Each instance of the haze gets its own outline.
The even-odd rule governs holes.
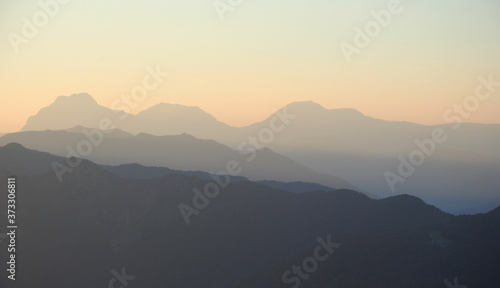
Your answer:
[[[402,1],[403,10],[360,55],[356,55],[351,64],[346,61],[339,47],[342,41],[353,43],[354,27],[362,27],[373,18],[369,12],[386,8],[388,1],[299,1],[244,1],[220,21],[211,1],[70,1],[27,43],[19,46],[19,53],[15,53],[7,36],[11,32],[21,34],[23,17],[30,19],[39,9],[37,0],[18,2],[0,1],[0,34],[4,36],[0,42],[0,124],[0,132],[16,132],[24,126],[26,119],[60,95],[70,95],[77,92],[88,92],[102,105],[110,108],[113,101],[140,83],[147,66],[161,65],[171,76],[149,95],[131,114],[135,114],[161,102],[197,106],[230,126],[244,126],[262,120],[275,110],[295,101],[312,100],[329,109],[354,108],[365,114],[379,119],[409,121],[424,124],[443,124],[443,112],[473,92],[479,75],[498,72],[500,65],[499,2],[494,0],[478,1]],[[466,121],[481,123],[500,123],[500,99],[492,98]]]

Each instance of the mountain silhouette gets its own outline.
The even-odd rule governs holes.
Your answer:
[[[410,288],[427,283],[428,279],[439,279],[437,286],[447,277],[454,277],[455,267],[460,267],[460,271],[470,271],[466,276],[470,283],[480,283],[482,276],[488,275],[492,281],[499,277],[490,275],[494,270],[473,269],[477,256],[458,257],[450,269],[441,269],[443,265],[436,256],[453,259],[463,252],[454,249],[477,243],[468,241],[466,236],[455,236],[463,224],[476,218],[452,216],[411,196],[397,196],[382,200],[371,199],[360,193],[350,190],[318,191],[296,194],[247,181],[241,181],[229,184],[197,215],[193,216],[191,225],[186,225],[178,208],[179,203],[193,204],[193,188],[202,189],[209,181],[191,176],[172,174],[152,179],[133,179],[120,177],[89,161],[84,161],[61,183],[50,174],[17,177],[19,191],[17,201],[22,204],[17,208],[18,222],[23,224],[19,231],[23,237],[22,253],[18,255],[23,262],[23,273],[38,277],[19,277],[15,284],[24,287],[93,287],[110,282],[110,271],[126,267],[127,274],[136,276],[133,284],[138,287],[234,287],[249,278],[273,282],[276,278],[265,276],[254,278],[255,274],[276,270],[278,284],[282,274],[297,257],[316,243],[318,237],[341,242],[340,250],[310,278],[328,282],[341,273],[345,275],[346,283],[352,283],[352,275],[363,275],[362,281],[375,283],[372,287],[394,287],[399,278],[382,276],[394,276],[398,273],[416,275],[432,270],[432,277],[413,277]],[[458,241],[450,252],[431,242],[432,231],[439,231],[447,241]],[[410,263],[382,275],[377,273],[387,265],[401,262]],[[490,225],[498,224],[498,213],[485,216]],[[473,240],[491,242],[490,236],[478,233]],[[6,204],[7,194],[2,192],[0,201]],[[421,255],[406,254],[408,249],[413,249]],[[20,149],[19,145],[9,145],[7,149]],[[56,276],[50,271],[57,271],[65,277]],[[6,217],[1,217],[0,225],[5,225]],[[0,170],[7,168],[2,160]],[[5,248],[6,243],[1,243],[0,248]],[[264,285],[260,287],[282,287]]]
[[[15,175],[29,176],[45,174],[49,172],[54,161],[63,161],[65,158],[56,156],[50,154],[28,149],[17,143],[11,143],[0,148],[0,161],[2,169],[9,171]]]
[[[164,167],[148,167],[137,164],[125,164],[116,166],[102,165],[102,167],[116,175],[124,178],[143,179],[151,179],[161,177],[170,174],[174,174],[192,176],[205,180],[213,180],[216,175],[201,171],[188,171],[174,170]],[[334,190],[333,188],[314,183],[297,181],[293,182],[284,182],[272,180],[262,180],[254,182],[273,188],[296,193],[303,193],[313,191],[329,191]],[[251,181],[245,177],[239,176],[231,176],[228,181],[232,182]]]
[[[68,96],[60,96],[50,105],[40,110],[36,115],[32,116],[28,119],[26,124],[20,131],[29,131],[58,130],[71,128],[79,125],[87,127],[92,127],[99,128],[99,124],[102,119],[110,119],[114,122],[119,122],[118,114],[107,108],[100,105],[87,93],[81,93]]]
[[[76,155],[76,157],[91,160],[100,164],[115,165],[135,163],[147,166],[167,167],[171,169],[189,171],[202,171],[216,173],[227,171],[228,163],[236,163],[241,171],[241,175],[253,180],[274,180],[287,182],[300,181],[316,183],[335,188],[355,188],[352,184],[333,176],[318,173],[299,164],[284,156],[275,153],[267,148],[257,151],[253,160],[248,162],[249,157],[241,154],[228,147],[211,140],[202,140],[186,134],[174,136],[155,136],[142,133],[136,136],[129,136],[121,131],[115,129],[108,134],[104,133],[100,144],[92,147],[89,155]],[[11,143],[19,143],[28,148],[46,152],[63,157],[69,155],[67,151],[77,151],[80,143],[84,141],[89,141],[84,134],[66,131],[31,131],[8,134],[0,139],[0,145],[5,145]]]
[[[500,125],[467,123],[429,126],[406,122],[385,121],[366,116],[353,109],[327,109],[311,101],[292,103],[278,110],[294,116],[283,131],[274,134],[272,141],[264,146],[304,166],[320,173],[339,177],[362,190],[384,197],[400,194],[409,194],[417,196],[449,212],[457,214],[485,212],[500,204],[500,148]],[[125,114],[121,111],[114,111],[99,105],[87,94],[78,94],[68,97],[60,97],[51,105],[30,118],[23,130],[53,130],[68,129],[77,125],[98,129],[101,119],[110,119],[115,127],[136,135],[143,133],[158,136],[188,134],[200,139],[211,139],[237,150],[244,149],[249,146],[241,145],[251,136],[258,136],[261,131],[269,128],[276,115],[272,115],[263,121],[244,127],[232,127],[221,122],[199,108],[170,104],[159,104],[136,115]],[[423,150],[415,143],[428,141],[437,128],[445,134],[446,140],[442,143],[437,143],[421,167],[417,167],[411,176],[391,187],[384,176],[386,172],[397,173],[401,156],[407,159],[411,153]],[[207,167],[173,166],[157,161],[140,162],[127,157],[127,161],[103,162],[113,164],[138,163],[150,166],[167,166],[173,169],[206,171]],[[281,177],[269,180],[313,182],[329,186],[335,183],[308,178],[294,179]],[[32,146],[36,150],[49,151],[39,146]],[[61,150],[49,150],[61,156]],[[91,158],[100,164],[99,159]],[[259,176],[253,179],[264,179]],[[85,112],[80,108],[85,106]]]
[[[56,99],[54,103],[42,109],[35,115],[29,118],[26,124],[21,131],[63,130],[72,128],[76,126],[80,126],[99,129],[101,120],[109,118],[115,127],[134,134],[144,133],[156,135],[174,135],[186,133],[202,138],[212,138],[209,136],[220,133],[226,133],[231,127],[215,119],[214,117],[197,107],[190,107],[181,105],[164,103],[158,104],[136,115],[110,109],[100,105],[87,93],[82,93],[69,96],[61,96]]]
[[[186,133],[195,136],[199,138],[210,139],[212,135],[216,135],[227,132],[231,127],[217,120],[211,115],[197,107],[192,107],[174,104],[161,103],[141,112],[135,116],[124,119],[123,124],[119,123],[118,126],[122,129],[131,132],[135,134],[144,133],[155,135],[176,135]]]

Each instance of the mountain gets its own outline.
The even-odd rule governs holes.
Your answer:
[[[301,149],[306,150],[333,151],[365,155],[382,155],[406,154],[415,149],[415,141],[431,138],[434,129],[443,129],[447,137],[444,143],[438,143],[439,148],[443,148],[471,152],[488,155],[500,156],[500,150],[498,146],[500,142],[500,124],[479,124],[463,123],[453,130],[454,124],[429,126],[406,122],[385,121],[366,116],[354,109],[327,109],[316,103],[310,102],[294,102],[280,109],[294,116],[284,131],[277,134],[274,141],[267,146],[281,151]],[[252,134],[268,126],[275,116],[272,115],[265,120],[243,128],[245,134]]]
[[[15,175],[29,176],[45,174],[51,170],[51,166],[54,161],[63,161],[64,157],[58,157],[50,154],[24,148],[22,145],[15,143],[11,143],[0,148],[0,162],[2,167],[5,171],[9,171]]]
[[[169,168],[163,167],[149,167],[134,163],[135,164],[124,164],[116,166],[106,165],[101,165],[101,167],[110,172],[118,176],[123,178],[142,179],[152,179],[162,177],[169,174],[175,174],[189,176],[194,176],[201,179],[208,180],[213,179],[214,174],[209,173],[201,171],[190,171],[174,170]],[[246,181],[250,181],[246,178],[241,176],[230,176],[230,181],[233,182]]]
[[[405,177],[403,183],[396,183],[394,192],[392,192],[384,174],[388,171],[397,175],[401,165],[400,155],[386,156],[380,155],[368,155],[329,151],[315,151],[304,149],[285,154],[294,160],[317,171],[326,171],[354,183],[363,189],[384,197],[403,193],[417,196],[432,204],[437,206],[446,211],[456,214],[486,212],[500,205],[500,159],[494,156],[488,156],[470,152],[442,149],[438,150],[420,166],[413,166],[414,170],[410,177]],[[408,156],[401,155],[408,161]]]
[[[494,210],[484,214],[453,217],[450,221],[434,225],[427,225],[382,231],[363,232],[355,234],[336,235],[332,241],[343,244],[333,255],[319,266],[307,279],[300,282],[300,287],[334,287],[338,288],[357,287],[434,287],[438,288],[453,287],[497,287],[500,277],[497,272],[500,266],[497,256],[500,252],[498,241],[500,234],[498,227],[500,223],[500,206]],[[314,254],[315,245],[306,249],[265,271],[249,276],[238,284],[238,288],[265,288],[294,287],[283,283],[282,278],[284,272],[294,265],[300,264],[304,259]],[[378,202],[388,209],[394,209],[396,203],[413,207],[418,201],[404,196],[391,198]]]
[[[119,123],[119,118],[124,112],[117,113],[112,110],[100,105],[87,93],[82,93],[69,96],[60,96],[51,105],[40,110],[36,115],[32,116],[28,119],[26,124],[21,131],[61,130],[79,126],[98,128],[102,119],[109,119],[114,123]]]
[[[202,140],[186,134],[174,136],[154,136],[142,133],[136,136],[132,136],[118,130],[114,130],[100,133],[89,129],[79,133],[64,131],[34,131],[9,134],[0,138],[0,145],[5,145],[9,143],[18,143],[28,148],[51,153],[55,155],[81,157],[101,164],[112,165],[135,163],[147,166],[167,167],[171,169],[189,171],[202,171],[216,173],[223,171],[230,172],[237,176],[244,176],[252,180],[274,180],[287,182],[300,181],[316,183],[335,188],[354,188],[351,184],[337,177],[317,173],[293,161],[266,148],[256,151],[254,155],[244,155],[212,140]],[[80,151],[87,155],[79,155],[78,151]],[[98,145],[92,145],[92,140]],[[228,167],[236,172],[231,172]],[[68,150],[74,152],[68,154]]]
[[[135,115],[129,115],[123,120],[115,118],[123,112],[114,112],[96,104],[86,95],[73,95],[64,101],[60,98],[53,104],[39,112],[49,119],[70,119],[66,121],[45,121],[37,115],[31,118],[24,130],[66,129],[78,124],[96,129],[100,120],[90,115],[105,115],[116,127],[135,134],[145,132],[158,136],[186,133],[201,139],[211,139],[237,150],[249,149],[249,136],[259,140],[273,126],[277,132],[273,133],[271,141],[258,141],[259,148],[266,147],[308,168],[323,174],[337,176],[361,189],[382,197],[404,194],[414,195],[449,212],[456,214],[485,212],[500,204],[500,148],[500,125],[467,123],[429,126],[406,122],[385,121],[367,116],[353,109],[327,109],[311,101],[291,103],[263,121],[245,127],[235,128],[220,122],[199,108],[168,104],[160,104]],[[412,153],[426,156],[424,162],[408,177],[402,177],[392,186],[387,180],[387,172],[398,176],[403,157],[407,162]],[[316,179],[300,179],[280,178],[265,180],[306,181],[332,186],[331,182],[320,182]],[[275,122],[280,116],[288,115],[287,124],[283,128]],[[85,102],[89,112],[82,115],[79,102]],[[164,163],[141,163],[152,166],[165,166]],[[432,139],[434,135],[441,135],[438,142]]]
[[[453,129],[456,124],[428,126],[405,122],[384,121],[366,116],[354,109],[327,109],[316,103],[309,101],[292,103],[277,111],[295,116],[283,132],[276,133],[275,138],[268,146],[282,151],[302,149],[307,151],[311,149],[373,155],[389,155],[408,152],[415,148],[415,140],[429,138],[435,128],[448,131],[449,139],[439,147],[488,155],[500,156],[499,146],[500,142],[500,124],[477,124],[463,123]],[[262,121],[246,127],[236,128],[219,121],[211,115],[196,107],[162,103],[145,110],[135,116],[121,111],[114,111],[98,104],[88,93],[59,96],[53,104],[40,110],[38,114],[29,118],[22,131],[64,130],[79,126],[98,129],[101,119],[110,119],[116,128],[135,134],[144,133],[160,136],[186,133],[202,139],[212,139],[235,148],[250,135],[255,135],[259,131],[270,126],[275,114]]]
[[[151,179],[161,177],[169,174],[173,174],[189,176],[193,176],[205,180],[211,180],[218,176],[202,171],[188,171],[174,170],[164,167],[148,167],[137,164],[124,164],[117,166],[102,165],[100,166],[114,174],[123,178],[144,179]],[[270,180],[255,181],[265,186],[295,193],[303,193],[313,191],[329,191],[334,190],[333,188],[314,183],[306,182],[285,182]],[[250,180],[241,176],[230,176],[229,181],[233,183]]]
[[[445,213],[412,196],[398,196],[382,200],[373,200],[360,193],[349,190],[319,191],[296,194],[245,181],[230,184],[209,200],[187,226],[179,210],[179,204],[193,205],[193,187],[202,190],[211,182],[194,177],[172,174],[152,179],[131,179],[119,177],[89,161],[84,161],[61,183],[50,172],[44,175],[16,177],[18,188],[16,218],[20,224],[17,232],[23,244],[16,254],[21,272],[12,287],[105,287],[115,277],[112,271],[125,272],[131,287],[233,287],[249,278],[256,280],[267,278],[252,278],[258,273],[269,271],[318,243],[318,236],[325,241],[339,241],[341,245],[328,263],[337,263],[337,254],[343,257],[339,263],[356,264],[367,269],[362,280],[373,285],[359,287],[383,287],[370,272],[377,272],[382,264],[402,261],[418,268],[427,263],[435,264],[426,268],[441,280],[451,276],[436,263],[435,252],[418,255],[399,253],[401,248],[413,249],[432,239],[424,234],[460,218]],[[464,270],[469,269],[472,284],[488,271],[474,269],[476,263],[460,258],[454,264]],[[412,280],[412,286],[427,283],[427,274]],[[0,225],[6,226],[5,205],[0,210]],[[371,262],[358,262],[359,257],[367,254]],[[1,193],[0,202],[7,203],[7,193]],[[360,270],[354,267],[346,272],[348,276]],[[0,249],[7,251],[7,242],[1,242]],[[10,166],[1,161],[0,172]],[[332,276],[318,270],[316,276]],[[386,283],[397,281],[397,277],[385,279]],[[365,266],[375,260],[381,265]],[[441,250],[434,246],[429,246],[428,251]],[[6,263],[1,262],[0,269],[6,269]],[[2,277],[2,287],[9,281]],[[393,275],[398,272],[399,267],[395,265]],[[450,258],[458,254],[451,250]],[[37,277],[22,277],[22,275],[37,275]],[[380,250],[388,254],[377,255]],[[397,235],[408,235],[405,239]],[[383,238],[389,242],[377,241]]]
[[[122,123],[118,123],[117,127],[135,134],[145,133],[155,135],[176,135],[185,133],[196,136],[198,138],[211,139],[213,135],[226,134],[233,128],[219,121],[209,114],[199,108],[173,104],[161,103],[141,112],[135,116],[127,118]]]
[[[385,197],[401,194],[414,195],[444,210],[456,214],[477,213],[488,211],[500,205],[500,143],[500,125],[462,123],[456,130],[454,124],[447,125],[427,126],[412,123],[384,121],[366,116],[355,110],[349,109],[338,109],[330,110],[312,102],[297,102],[286,106],[283,110],[294,116],[284,131],[275,134],[273,141],[266,146],[273,150],[288,157],[318,172],[335,175],[348,181],[360,189]],[[242,128],[241,135],[254,135],[271,125],[274,116],[270,116],[267,120]],[[389,184],[386,177],[387,173],[400,176],[399,170],[402,165],[407,169],[413,169],[411,175],[400,178],[394,185]],[[425,156],[422,165],[408,164],[415,153]],[[237,148],[236,142],[217,140]],[[433,140],[434,135],[438,135],[439,141]]]
[[[434,129],[444,129],[448,137],[444,143],[440,143],[440,148],[450,149],[500,157],[500,124],[479,124],[463,123],[452,129],[456,124],[428,126],[405,122],[384,121],[366,116],[354,109],[327,109],[312,101],[291,103],[278,111],[295,116],[283,132],[276,133],[273,141],[266,146],[281,152],[291,153],[296,150],[309,151],[313,149],[328,152],[342,152],[360,155],[379,156],[389,156],[408,153],[415,149],[415,140],[430,138]],[[221,122],[199,108],[173,104],[162,103],[145,110],[135,116],[121,111],[114,111],[98,104],[88,93],[59,96],[53,104],[40,110],[38,114],[29,118],[22,131],[64,130],[79,126],[98,129],[102,119],[110,119],[114,127],[135,134],[144,133],[160,136],[186,133],[202,139],[212,139],[235,148],[250,135],[254,135],[264,128],[268,128],[276,115],[272,115],[263,121],[246,127],[236,128]]]
[[[271,180],[264,180],[260,181],[257,181],[257,183],[270,187],[294,193],[302,193],[314,191],[331,191],[336,189],[330,187],[314,183],[304,182],[299,181],[289,182],[283,182]]]
[[[99,129],[103,119],[107,119],[111,122],[113,127],[135,134],[144,133],[156,135],[174,135],[186,133],[202,138],[210,138],[211,135],[223,133],[227,134],[231,127],[217,120],[212,116],[197,107],[192,107],[180,105],[163,103],[156,105],[135,115],[123,111],[113,110],[100,105],[87,93],[82,93],[69,96],[61,96],[56,99],[54,103],[42,109],[35,115],[30,117],[21,131],[65,130],[78,126]]]

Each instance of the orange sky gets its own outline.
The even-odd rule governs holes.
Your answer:
[[[443,112],[473,93],[478,83],[478,76],[492,73],[500,82],[500,11],[500,4],[494,0],[476,1],[456,0],[452,6],[441,3],[403,2],[403,12],[392,16],[392,22],[348,63],[339,47],[342,42],[353,43],[355,27],[362,27],[374,18],[369,12],[386,9],[388,1],[363,1],[342,4],[330,1],[247,1],[225,15],[225,21],[220,20],[210,1],[190,1],[186,3],[161,3],[157,1],[74,1],[61,7],[52,19],[15,52],[7,35],[12,32],[22,36],[23,17],[29,18],[42,9],[36,0],[21,3],[0,1],[0,35],[5,35],[0,42],[0,132],[13,132],[21,129],[28,117],[54,101],[57,96],[88,92],[102,105],[110,107],[113,100],[140,84],[148,66],[160,65],[171,77],[150,93],[134,113],[161,102],[198,106],[222,121],[235,126],[247,125],[262,120],[275,110],[293,101],[313,100],[327,108],[354,108],[372,117],[390,120],[401,120],[427,124],[443,123]],[[483,123],[500,123],[500,91],[482,105],[467,121]]]

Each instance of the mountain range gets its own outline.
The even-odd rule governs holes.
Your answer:
[[[54,173],[53,167],[53,163],[65,163],[65,158],[44,152],[28,149],[17,143],[12,143],[0,148],[0,162],[5,170],[17,176],[33,176]],[[99,165],[104,169],[119,177],[135,179],[150,179],[159,178],[171,174],[190,176],[209,181],[213,181],[218,175],[208,173],[201,171],[187,171],[170,169],[165,167],[149,167],[134,163],[115,166],[109,165]],[[314,183],[297,181],[293,182],[284,182],[271,180],[254,181],[265,186],[295,193],[302,193],[312,191],[328,191],[335,190],[334,188]],[[228,182],[233,183],[251,180],[241,176],[229,176]]]
[[[113,276],[112,271],[124,271],[133,277],[129,284],[138,287],[293,287],[281,281],[284,272],[314,253],[318,241],[338,243],[331,257],[319,266],[300,287],[402,287],[446,287],[443,280],[459,277],[460,283],[472,287],[495,287],[499,280],[498,271],[500,207],[488,213],[471,216],[455,216],[445,213],[413,196],[402,195],[376,200],[351,190],[313,191],[297,194],[243,180],[230,183],[187,226],[178,208],[179,203],[190,203],[193,198],[193,188],[202,189],[209,181],[197,177],[173,173],[149,179],[122,178],[85,159],[60,183],[51,171],[27,170],[23,168],[44,166],[60,157],[24,148],[16,143],[0,148],[0,182],[7,183],[5,178],[19,172],[17,179],[17,221],[21,224],[16,232],[23,243],[16,256],[24,260],[18,270],[31,277],[20,277],[10,287],[100,287],[108,285]],[[0,226],[5,227],[7,210],[1,206]],[[7,193],[1,193],[0,202],[7,203]],[[2,276],[0,283],[3,287],[8,280]],[[0,249],[5,250],[7,245],[5,241],[0,244]],[[2,261],[0,268],[5,272],[6,264]]]
[[[90,95],[84,93],[58,97],[55,102],[30,118],[22,129],[25,134],[16,133],[0,137],[0,146],[16,141],[29,148],[65,156],[65,145],[76,145],[76,135],[68,136],[66,132],[80,133],[84,129],[98,129],[103,119],[108,119],[114,128],[127,139],[128,145],[103,144],[107,149],[99,147],[87,158],[99,163],[115,165],[131,163],[137,163],[148,166],[159,166],[183,170],[202,170],[209,173],[221,168],[228,157],[217,158],[216,154],[194,153],[199,161],[194,161],[185,155],[176,159],[174,155],[168,155],[169,159],[154,156],[149,147],[140,152],[138,146],[150,141],[158,143],[174,141],[175,137],[191,138],[193,142],[212,140],[203,144],[215,147],[215,141],[238,152],[261,149],[257,154],[261,158],[276,157],[281,164],[276,164],[276,169],[281,171],[289,162],[295,173],[268,173],[262,166],[267,166],[262,159],[254,161],[263,163],[258,169],[253,162],[243,175],[253,180],[306,181],[337,188],[356,188],[372,196],[385,197],[400,194],[414,195],[448,212],[456,214],[468,214],[488,211],[500,204],[500,125],[490,124],[451,123],[446,125],[429,126],[406,122],[387,121],[371,118],[353,109],[326,109],[314,102],[297,102],[289,104],[263,121],[244,127],[233,127],[221,122],[199,108],[162,103],[134,115],[121,111],[114,111],[98,104]],[[425,154],[425,161],[411,175],[391,186],[385,176],[389,172],[397,176],[402,159],[408,161],[412,152],[428,149],[431,153]],[[290,116],[282,130],[273,133],[271,141],[267,141],[265,131],[269,132],[280,112]],[[428,142],[437,128],[442,132],[446,141],[432,144]],[[251,147],[249,137],[265,140]],[[47,140],[58,135],[59,142]],[[167,153],[152,149],[158,156]],[[308,176],[296,177],[304,171]],[[336,180],[326,179],[332,174]],[[227,155],[235,153],[226,149]],[[105,142],[118,143],[111,140]]]
[[[149,166],[166,167],[176,170],[193,171],[203,171],[215,174],[228,174],[228,165],[234,166],[235,172],[240,172],[232,176],[245,176],[252,180],[275,180],[289,182],[300,181],[316,183],[335,188],[355,188],[349,183],[339,178],[324,174],[320,174],[266,148],[256,151],[255,157],[250,161],[247,155],[243,155],[228,147],[211,140],[202,140],[186,134],[173,136],[155,136],[142,133],[136,136],[115,129],[109,133],[102,133],[102,139],[99,144],[91,147],[91,153],[83,158],[105,165],[117,165],[133,163]],[[83,157],[77,153],[79,145],[83,141],[91,142],[83,134],[76,131],[90,131],[81,127],[65,131],[34,131],[13,133],[0,138],[0,145],[6,145],[10,143],[18,143],[28,148],[51,153],[63,157]],[[65,165],[66,159],[59,162]],[[74,154],[67,152],[74,150]],[[65,177],[64,172],[61,178]]]

